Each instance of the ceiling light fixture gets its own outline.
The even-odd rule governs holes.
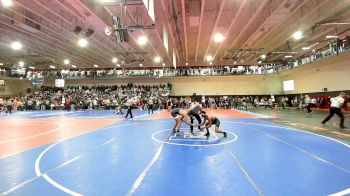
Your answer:
[[[302,47],[302,50],[310,50],[310,47]]]
[[[292,58],[294,56],[290,55],[286,55],[283,57],[288,58]]]
[[[327,35],[326,37],[327,39],[338,38],[338,36],[336,35]]]
[[[70,65],[72,66],[71,67],[76,68],[78,67],[74,65]]]
[[[112,31],[113,32],[111,27],[107,26],[106,26],[104,30],[105,34],[108,36],[112,35]]]
[[[188,62],[186,62],[186,65],[188,65]]]
[[[206,58],[207,61],[209,62],[213,60],[213,57],[210,55],[209,54]]]
[[[258,64],[261,64],[262,62],[263,61],[258,61]]]
[[[122,66],[120,64],[116,64],[118,68],[119,67]]]
[[[163,67],[165,67],[165,63],[163,63]]]
[[[96,68],[100,67],[99,66],[95,64],[93,66]]]
[[[217,43],[219,43],[223,41],[224,40],[224,36],[220,33],[216,33],[214,36],[214,41]]]
[[[22,61],[20,61],[19,64],[20,67],[24,67],[24,62]]]
[[[212,65],[212,62],[208,63],[211,65]]]
[[[65,59],[64,62],[64,64],[68,65],[69,63],[70,65],[70,61],[67,59]]]
[[[144,36],[140,36],[137,41],[139,45],[146,45],[147,41],[147,38]]]
[[[261,56],[262,59],[266,59],[267,55],[264,54],[262,55]]]
[[[161,60],[162,59],[158,56],[154,58],[154,62],[157,63],[159,63]]]
[[[15,50],[18,50],[22,48],[22,44],[20,42],[16,41],[11,44],[11,48]]]
[[[12,0],[1,0],[1,4],[2,3],[4,7],[8,7],[12,6],[13,2]]]
[[[87,40],[83,38],[80,38],[78,42],[78,45],[81,47],[86,47],[88,44]]]
[[[55,69],[56,67],[52,65],[48,66],[52,69]]]
[[[298,32],[293,33],[293,35],[292,35],[295,40],[300,40],[303,36],[302,32],[300,31],[296,31]]]
[[[35,67],[31,66],[28,67],[31,69],[35,69]]]
[[[141,68],[143,65],[142,63],[139,64]]]
[[[113,63],[117,63],[118,61],[118,59],[114,57],[112,60]]]

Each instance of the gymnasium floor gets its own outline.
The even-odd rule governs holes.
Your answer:
[[[134,110],[134,119],[126,120],[110,111],[83,111],[79,112],[49,111],[21,112],[11,115],[0,114],[0,191],[2,195],[158,195],[309,195],[328,195],[336,193],[340,195],[350,194],[350,143],[323,136],[307,127],[308,122],[317,122],[327,114],[320,113],[308,118],[298,113],[266,111],[246,112],[232,110],[209,110],[208,113],[217,115],[221,120],[221,128],[230,132],[226,139],[219,134],[212,133],[208,139],[202,137],[203,133],[199,132],[196,136],[188,135],[188,127],[183,127],[182,134],[175,135],[170,132],[174,121],[166,110],[150,115],[144,111]],[[334,117],[331,123],[324,128],[340,132],[335,126],[339,117]],[[306,119],[303,128],[300,121],[294,127],[292,115],[298,115],[301,119]],[[310,123],[309,126],[322,128],[322,126]],[[343,130],[343,134],[350,134],[348,130]],[[340,136],[342,140],[346,140],[346,135]]]
[[[336,115],[328,122],[327,122],[325,126],[322,126],[321,122],[328,114],[328,110],[314,110],[312,115],[308,116],[303,112],[299,110],[287,109],[272,110],[268,109],[257,109],[252,111],[263,115],[267,115],[273,118],[265,119],[272,122],[283,125],[303,130],[308,131],[330,137],[343,141],[350,142],[350,111],[344,111],[345,120],[345,124],[346,129],[339,129],[340,118]]]

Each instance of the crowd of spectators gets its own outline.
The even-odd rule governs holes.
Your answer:
[[[254,109],[259,107],[270,108],[274,108],[275,106],[275,101],[276,103],[274,96],[266,97],[268,96],[227,96],[213,97],[209,97],[207,98],[203,96],[201,101],[203,106],[203,107],[212,109],[219,108],[229,109],[230,108],[244,110]]]
[[[131,101],[135,107],[145,109],[149,100],[152,99],[155,109],[166,107],[166,102],[170,94],[171,89],[170,85],[156,85],[152,86],[146,85],[137,85],[127,84],[129,85],[115,86],[110,86],[104,85],[93,87],[84,86],[72,87],[68,87],[65,89],[53,87],[42,87],[39,89],[29,93],[25,96],[5,99],[0,99],[0,107],[2,107],[2,111],[6,110],[8,112],[22,110],[52,110],[56,109],[61,110],[80,110],[85,109],[89,110],[102,109],[114,109],[117,107],[124,107],[126,103]]]
[[[90,87],[86,86],[70,87],[65,89],[52,87],[42,87],[38,90],[29,93],[25,96],[6,99],[0,99],[0,111],[9,113],[24,110],[114,110],[118,113],[123,113],[122,109],[127,107],[127,103],[133,102],[133,108],[148,110],[153,113],[153,110],[164,109],[170,109],[176,107],[187,109],[196,101],[196,97],[170,97],[171,85],[159,85],[155,86],[143,85],[135,85],[129,84],[120,86],[102,86]],[[280,96],[276,97],[272,96],[229,96],[203,97],[199,100],[204,108],[218,109],[217,108],[229,109],[250,110],[260,108],[270,109],[279,108],[283,109],[290,108],[303,110],[307,105],[305,95],[289,96]],[[309,101],[314,108],[323,109],[328,109],[331,97],[327,96],[313,96]]]
[[[181,68],[175,69],[171,68],[157,69],[142,70],[120,69],[111,69],[107,70],[105,69],[97,70],[99,69],[87,70],[60,70],[32,71],[30,70],[26,72],[26,78],[31,79],[54,78],[86,78],[109,77],[130,77],[137,76],[160,77],[189,76],[206,76],[229,75],[259,74],[274,73],[275,65],[263,65],[261,66],[239,66],[235,67],[225,66],[209,67]]]
[[[303,110],[307,105],[306,97],[308,97],[307,95],[283,96],[276,96],[270,95],[272,96],[228,96],[208,97],[202,96],[201,103],[204,108],[210,108],[214,109],[219,108],[229,109],[250,110],[259,108],[272,109],[278,109],[276,108],[285,109],[298,109]],[[328,109],[330,104],[330,96],[310,96],[310,102],[313,108],[320,109]],[[181,98],[179,99],[171,99],[174,105],[176,105],[184,109],[188,109],[191,104],[191,99],[187,98]],[[344,107],[347,108],[346,104]]]
[[[309,64],[315,61],[331,56],[337,55],[342,52],[348,50],[350,47],[350,38],[349,36],[342,40],[338,39],[336,40],[338,41],[329,44],[317,50],[310,50],[310,52],[305,53],[302,57],[291,62],[290,61],[290,66],[294,67],[306,64]]]
[[[12,76],[9,69],[3,68],[0,67],[0,76],[6,76],[4,77],[8,76]]]

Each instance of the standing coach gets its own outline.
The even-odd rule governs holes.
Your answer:
[[[330,114],[322,121],[322,124],[324,124],[332,118],[334,114],[337,114],[340,118],[340,128],[347,128],[344,125],[344,116],[342,110],[345,99],[343,98],[347,95],[343,92],[341,92],[337,97],[331,98]]]

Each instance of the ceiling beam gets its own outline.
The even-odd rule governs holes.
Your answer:
[[[49,57],[57,60],[57,56],[61,54],[59,53],[61,52],[65,54],[65,56],[72,53],[72,51],[63,47],[48,43],[48,41],[47,37],[43,34],[41,34],[42,38],[35,37],[35,39],[34,39],[27,35],[26,34],[25,32],[20,30],[21,29],[16,29],[16,32],[11,31],[1,27],[0,31],[4,34],[6,34],[14,36],[17,38],[19,38],[25,47],[25,48],[28,47],[28,49],[32,50],[36,53],[40,54],[45,57]],[[87,64],[95,61],[91,60],[93,59],[85,58],[78,58],[78,54],[72,56],[74,57],[69,59],[77,65],[76,63]],[[61,61],[57,61],[53,63],[55,64],[61,65],[64,63]],[[4,24],[4,23],[0,21],[0,24]]]
[[[20,1],[16,1],[16,10],[12,9],[7,9],[10,11],[32,22],[41,26],[41,32],[48,34],[48,32],[51,32],[51,37],[54,38],[62,43],[64,43],[68,46],[73,47],[71,40],[75,37],[74,39],[78,40],[79,37],[75,35],[70,31],[65,28],[67,27],[62,26],[61,27],[57,21],[52,21],[42,14],[41,14],[37,12],[34,13],[42,19],[44,19],[39,22],[32,19],[22,14],[19,9],[32,10],[31,12],[33,12],[32,7],[29,8]],[[75,51],[82,53],[85,55],[89,55],[88,50],[93,51],[95,51],[96,56],[91,57],[96,59],[94,60],[100,61],[106,57],[97,53],[96,54],[96,49],[88,48],[86,49],[75,47],[74,50]],[[62,31],[74,36],[67,36],[67,34],[63,35]],[[36,11],[41,11],[37,9],[39,7],[34,6]],[[12,18],[12,20],[16,20],[17,22],[21,23],[21,21],[19,21],[14,18]],[[57,27],[59,29],[53,29],[53,27]],[[47,25],[52,25],[48,28]],[[101,57],[98,60],[97,56]],[[44,24],[44,22],[46,22],[49,24]],[[27,4],[29,5],[33,5],[32,2],[31,4]],[[57,16],[54,17],[57,19]]]
[[[322,48],[329,44],[326,38],[325,37],[331,33],[333,31],[335,29],[329,26],[325,29],[321,28],[319,30],[312,32],[311,30],[310,33],[306,35],[307,37],[308,42],[312,42],[310,43],[313,44],[318,42],[320,43],[312,49],[318,50],[316,49]],[[297,43],[292,45],[291,50],[292,51],[299,51],[297,55],[294,56],[294,58],[297,58],[307,53],[311,51],[304,51],[300,49],[304,46],[308,46],[311,44],[308,45],[304,42],[297,42]],[[278,55],[277,55],[270,59],[273,61],[279,59],[281,59],[285,56],[282,54]],[[339,28],[340,31],[348,29],[344,26],[343,28]]]
[[[209,50],[213,39],[212,39],[213,37],[213,33],[214,35],[215,29],[216,29],[220,19],[223,12],[224,6],[226,4],[226,0],[222,0],[221,3],[219,10],[219,11],[216,16],[216,20],[213,29],[212,27],[212,31],[209,38],[209,44],[207,44],[207,49],[206,47],[205,55],[203,57],[203,62],[204,62]]]
[[[112,26],[112,22],[110,13],[112,13],[110,11],[104,12],[102,11],[106,11],[106,7],[98,4],[94,2],[87,0],[78,0],[80,1],[75,0],[77,4],[87,10],[101,25],[110,27]],[[141,48],[136,44],[136,40],[134,36],[131,34],[130,33],[132,41],[133,42],[124,43],[119,45],[129,46],[128,47],[127,51],[137,51],[136,48],[139,49]]]
[[[205,3],[206,0],[201,0],[201,11],[200,18],[199,27],[197,39],[196,43],[195,58],[195,63],[197,60],[198,49],[199,45],[201,32],[202,28],[203,18]]]
[[[256,30],[245,42],[242,46],[253,45],[257,45],[254,43],[253,42],[257,40],[257,41],[267,39],[267,36],[269,36],[269,32],[272,32],[281,25],[283,25],[283,22],[288,19],[288,17],[307,2],[307,0],[285,0],[285,2],[280,5],[274,12],[270,14],[268,18],[266,18],[262,25],[258,28]],[[284,14],[285,15],[283,19],[279,21],[278,21],[273,18],[278,16],[282,17],[284,12],[285,14],[285,8],[286,2],[289,6],[291,10],[292,9],[287,15]],[[254,54],[250,54],[245,60],[249,60],[257,56]]]
[[[242,35],[244,36],[248,39],[245,39],[244,43],[239,46],[243,47],[248,47],[247,45],[254,39],[255,39],[261,35],[262,29],[268,29],[268,28],[264,26],[269,25],[271,25],[270,18],[277,14],[282,8],[284,8],[285,5],[288,1],[289,6],[292,7],[297,1],[300,3],[298,0],[289,1],[287,0],[282,0],[284,1],[279,0],[279,1],[268,2],[270,3],[269,7],[270,5],[269,11],[263,12],[262,12],[261,16],[258,17],[258,20],[262,21],[258,28],[255,29],[255,31],[252,31],[252,34],[246,34]],[[254,56],[254,54],[252,54],[248,56]]]
[[[187,30],[186,15],[185,4],[185,0],[181,0],[182,14],[182,19],[184,31],[185,48],[185,52],[186,62],[188,62],[188,51],[187,36]]]
[[[25,31],[16,26],[5,23],[5,19],[1,20],[0,19],[0,24],[2,24],[8,27],[11,31],[8,31],[9,35],[13,35],[17,34],[16,37],[20,37],[24,39],[32,40],[33,44],[30,45],[34,46],[33,45],[41,43],[37,41],[40,40],[46,44],[42,44],[43,47],[48,46],[46,45],[51,46],[51,48],[47,48],[48,52],[56,47],[58,47],[63,51],[67,51],[66,56],[71,56],[69,55],[74,54],[76,55],[70,57],[74,57],[70,59],[74,59],[77,55],[78,56],[84,57],[77,53],[80,51],[72,47],[71,43],[67,43],[55,37],[44,32],[41,32],[38,36],[37,34],[33,34],[29,35],[28,32]],[[2,17],[19,22],[17,19],[9,17],[0,13],[0,17]],[[87,57],[84,59],[90,59],[92,63],[93,62],[97,60],[95,59],[91,59],[85,55],[83,56]],[[65,46],[64,47],[59,44],[56,43],[60,43]],[[54,58],[57,59],[57,56]],[[43,26],[43,28],[47,28],[45,27]]]
[[[261,43],[260,45],[254,45],[257,47],[263,45],[267,52],[272,51],[277,48],[286,43],[286,41],[290,39],[291,34],[298,30],[305,31],[309,29],[317,23],[317,21],[322,21],[330,17],[336,12],[343,10],[345,7],[350,6],[350,1],[342,1],[336,4],[335,5],[333,0],[326,0],[321,2],[317,0],[312,1],[307,1],[305,5],[294,11],[285,21],[283,26],[279,26],[279,30],[269,35],[275,35],[269,39],[264,39],[265,43]]]
[[[59,10],[63,11],[57,6],[53,9],[50,8],[42,2],[39,2],[36,0],[33,1],[29,4],[22,3],[22,0],[18,0],[17,3],[22,4],[20,5],[24,8],[33,12],[44,19],[49,22],[49,25],[53,24],[68,34],[71,35],[69,38],[78,40],[79,36],[74,34],[71,29],[75,28],[77,25],[66,19],[66,18],[63,16],[69,14],[65,11],[63,12],[64,14],[55,13]],[[88,51],[93,52],[100,56],[101,59],[106,59],[105,62],[107,62],[107,57],[105,57],[111,54],[104,51],[112,50],[108,47],[105,47],[104,45],[100,43],[100,41],[93,42],[96,36],[96,34],[89,39],[91,42],[89,47],[87,48],[79,48],[79,50],[84,51]],[[57,22],[59,18],[63,22]],[[75,16],[69,15],[69,18],[71,18]],[[47,12],[45,13],[42,11],[46,10]],[[96,51],[100,51],[100,53],[97,53],[96,52]],[[45,9],[40,9],[40,7],[44,8]],[[58,2],[54,1],[52,2],[56,3]],[[65,35],[63,36],[67,37],[69,36]],[[83,23],[79,24],[82,25]],[[45,27],[45,24],[41,24],[44,25]],[[99,55],[102,53],[104,54]],[[31,6],[29,7],[26,6]],[[102,48],[99,47],[104,47]]]
[[[167,28],[169,33],[172,40],[172,44],[173,46],[172,50],[175,50],[176,57],[179,62],[180,60],[180,58],[178,52],[180,50],[178,50],[176,42],[172,31],[171,32],[170,22],[166,21],[171,18],[168,16],[168,12],[166,8],[164,0],[161,0],[161,4],[163,9],[162,10],[164,13],[165,17],[164,17],[166,25],[167,23]]]
[[[261,13],[270,0],[262,0],[259,2],[255,2],[253,3],[259,5],[256,10],[247,11],[245,15],[244,14],[245,19],[249,19],[248,20],[247,22],[243,22],[244,25],[243,29],[241,29],[239,33],[235,38],[231,45],[230,44],[229,48],[236,47],[241,47],[235,44],[237,44],[237,43],[241,38],[243,34],[247,34],[248,28],[250,28],[252,23],[254,22]],[[226,63],[230,63],[228,62],[238,53],[233,53],[232,57],[226,61]],[[268,12],[270,12],[270,9],[264,9]]]
[[[246,1],[237,1],[235,2],[239,3],[239,7],[238,10],[233,17],[233,18],[230,24],[225,33],[225,35],[229,35],[230,32],[232,28],[237,21],[240,15],[243,11],[243,7],[244,7],[248,4],[248,0],[244,0]],[[225,42],[221,42],[219,45],[219,46],[216,50],[215,54],[213,56],[214,59],[216,59],[216,57],[218,54],[218,53],[221,49]]]
[[[103,46],[105,50],[110,50],[108,51],[115,52],[113,49],[113,48],[120,49],[118,50],[123,51],[126,49],[121,45],[115,44],[115,39],[110,37],[108,37],[102,32],[98,30],[96,32],[95,30],[95,35],[98,35],[98,38],[95,37],[97,36],[93,36],[92,38],[97,41],[93,43]],[[78,21],[78,24],[84,24],[84,26],[88,26],[91,25],[87,23],[86,20],[79,15],[74,12],[64,4],[66,2],[56,1],[58,3],[67,10],[73,15],[75,16]],[[104,41],[105,39],[106,41],[106,42]]]
[[[157,30],[154,30],[156,31],[155,33],[157,38],[158,44],[159,42],[162,50],[161,52],[158,52],[156,48],[152,45],[155,43],[152,42],[149,44],[153,50],[155,54],[160,55],[158,56],[163,56],[162,59],[164,61],[165,61],[164,54],[162,54],[165,50],[166,55],[171,63],[171,57],[170,59],[169,53],[167,53],[165,48],[162,42],[162,39],[161,39],[159,34]],[[130,9],[129,11],[128,7],[126,8],[128,13],[129,13],[130,17],[136,25],[137,22],[134,17],[130,14]],[[143,30],[139,30],[142,34],[146,34]],[[152,56],[151,57],[152,61],[153,60],[154,56],[153,57],[153,59]],[[154,31],[150,31],[148,31],[151,33]]]
[[[131,19],[133,23],[136,23],[136,21],[132,15],[132,13],[131,15],[127,7],[126,8],[125,10],[127,11],[127,12],[129,16],[128,20],[129,19]],[[135,35],[132,33],[128,33],[129,35],[135,43],[137,42],[136,39]],[[148,52],[147,55],[149,59],[149,60],[145,62],[149,63],[152,63],[152,57]],[[108,7],[104,6],[104,9],[108,11],[109,13],[113,13]],[[141,30],[137,30],[140,32],[144,35],[145,33]],[[139,47],[141,50],[145,50],[145,48]],[[139,56],[135,55],[135,59],[137,59],[138,57]],[[125,22],[127,21],[122,21]],[[134,59],[130,59],[133,60],[134,60]],[[124,14],[126,14],[125,12]],[[148,45],[150,45],[149,43]],[[153,49],[154,51],[154,48]]]

